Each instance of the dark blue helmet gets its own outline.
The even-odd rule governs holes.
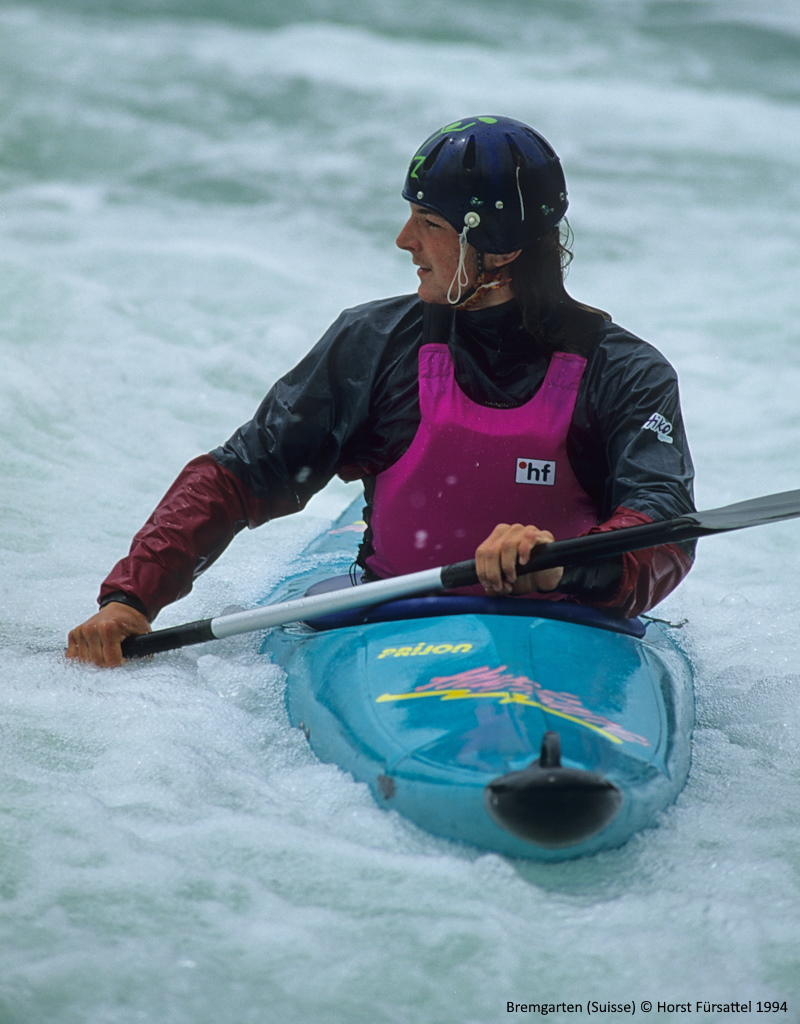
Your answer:
[[[520,121],[504,117],[480,116],[463,119],[449,124],[428,138],[412,159],[402,194],[406,200],[429,208],[446,219],[459,234],[468,227],[467,240],[481,253],[508,253],[530,245],[542,237],[563,218],[568,206],[566,184],[559,159],[547,141],[533,129]]]

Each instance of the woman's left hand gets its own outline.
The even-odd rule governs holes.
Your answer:
[[[479,580],[489,596],[519,595],[537,591],[547,592],[556,589],[563,575],[563,566],[517,576],[517,567],[528,562],[536,548],[555,540],[551,532],[529,525],[500,523],[496,526],[492,533],[478,548],[475,555],[476,569]]]

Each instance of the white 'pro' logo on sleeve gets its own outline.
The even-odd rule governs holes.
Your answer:
[[[660,441],[667,443],[672,444],[674,439],[671,435],[673,427],[672,423],[658,413],[654,413],[643,425],[642,429],[648,430],[652,430]]]

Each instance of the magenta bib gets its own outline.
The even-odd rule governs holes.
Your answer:
[[[554,353],[540,389],[525,405],[510,409],[489,408],[471,401],[456,383],[452,358],[446,344],[425,344],[419,351],[419,390],[421,422],[412,444],[399,460],[376,477],[371,520],[374,552],[366,562],[378,577],[391,577],[472,558],[477,547],[500,522],[531,524],[551,531],[557,540],[584,533],[598,522],[598,509],[577,481],[566,455],[566,440],[586,360],[576,354]]]

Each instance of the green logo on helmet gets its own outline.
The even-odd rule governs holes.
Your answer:
[[[431,136],[425,141],[412,159],[412,165],[409,176],[413,179],[419,180],[418,172],[425,159],[425,155],[421,155],[433,140],[441,136],[449,133],[464,132],[475,126],[478,122],[488,124],[496,124],[498,119],[486,116],[480,116],[475,121],[465,122],[458,121],[445,126]]]

